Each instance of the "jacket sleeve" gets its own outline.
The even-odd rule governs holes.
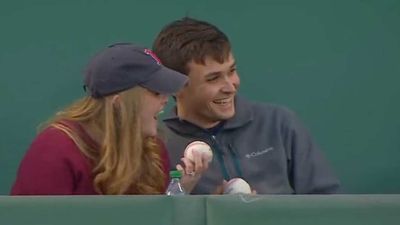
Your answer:
[[[304,126],[293,112],[287,111],[288,115],[286,122],[283,129],[285,133],[285,144],[288,151],[289,179],[296,194],[331,194],[339,192],[339,181],[331,169],[327,161],[318,147],[313,140],[309,132]]]

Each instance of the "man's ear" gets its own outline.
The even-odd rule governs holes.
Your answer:
[[[184,91],[185,93],[185,90],[189,88],[190,80],[190,78],[186,83],[178,92],[173,95],[174,99],[182,97],[183,93]]]
[[[175,100],[179,98],[181,98],[181,97],[183,94],[185,88],[187,88],[187,86],[184,87],[176,93],[173,95],[173,97]]]

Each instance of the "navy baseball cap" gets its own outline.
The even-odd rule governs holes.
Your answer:
[[[129,89],[139,85],[150,90],[158,93],[167,95],[174,94],[180,90],[184,86],[188,79],[186,75],[180,73],[163,66],[157,56],[151,50],[128,43],[117,43],[110,46],[98,53],[91,59],[86,68],[84,82],[84,88],[93,98],[99,98]]]

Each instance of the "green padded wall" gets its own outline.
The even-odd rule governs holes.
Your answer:
[[[242,83],[241,94],[253,99],[285,105],[296,111],[313,134],[342,181],[345,193],[400,193],[400,109],[398,84],[400,80],[400,0],[258,0],[239,1],[219,0],[186,0],[112,0],[91,1],[87,0],[34,0],[1,0],[0,7],[0,194],[8,194],[16,173],[18,164],[36,133],[37,126],[58,110],[84,94],[82,90],[82,70],[89,57],[96,51],[110,43],[124,41],[134,42],[150,47],[155,36],[166,23],[186,15],[209,21],[217,25],[228,34],[233,44]]]

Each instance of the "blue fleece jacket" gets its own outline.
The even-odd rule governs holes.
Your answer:
[[[258,194],[320,194],[337,193],[340,183],[333,173],[324,157],[312,139],[309,133],[298,119],[295,114],[286,108],[269,104],[250,102],[238,96],[235,100],[235,108],[236,112],[233,118],[226,120],[217,132],[201,128],[187,121],[179,119],[176,114],[176,107],[164,121],[166,128],[166,142],[172,166],[181,163],[180,159],[186,146],[193,141],[200,140],[209,144],[213,151],[213,159],[208,169],[203,175],[191,194],[209,194],[214,192],[218,185],[222,184],[223,179],[228,180],[235,177],[240,177],[247,181]]]

